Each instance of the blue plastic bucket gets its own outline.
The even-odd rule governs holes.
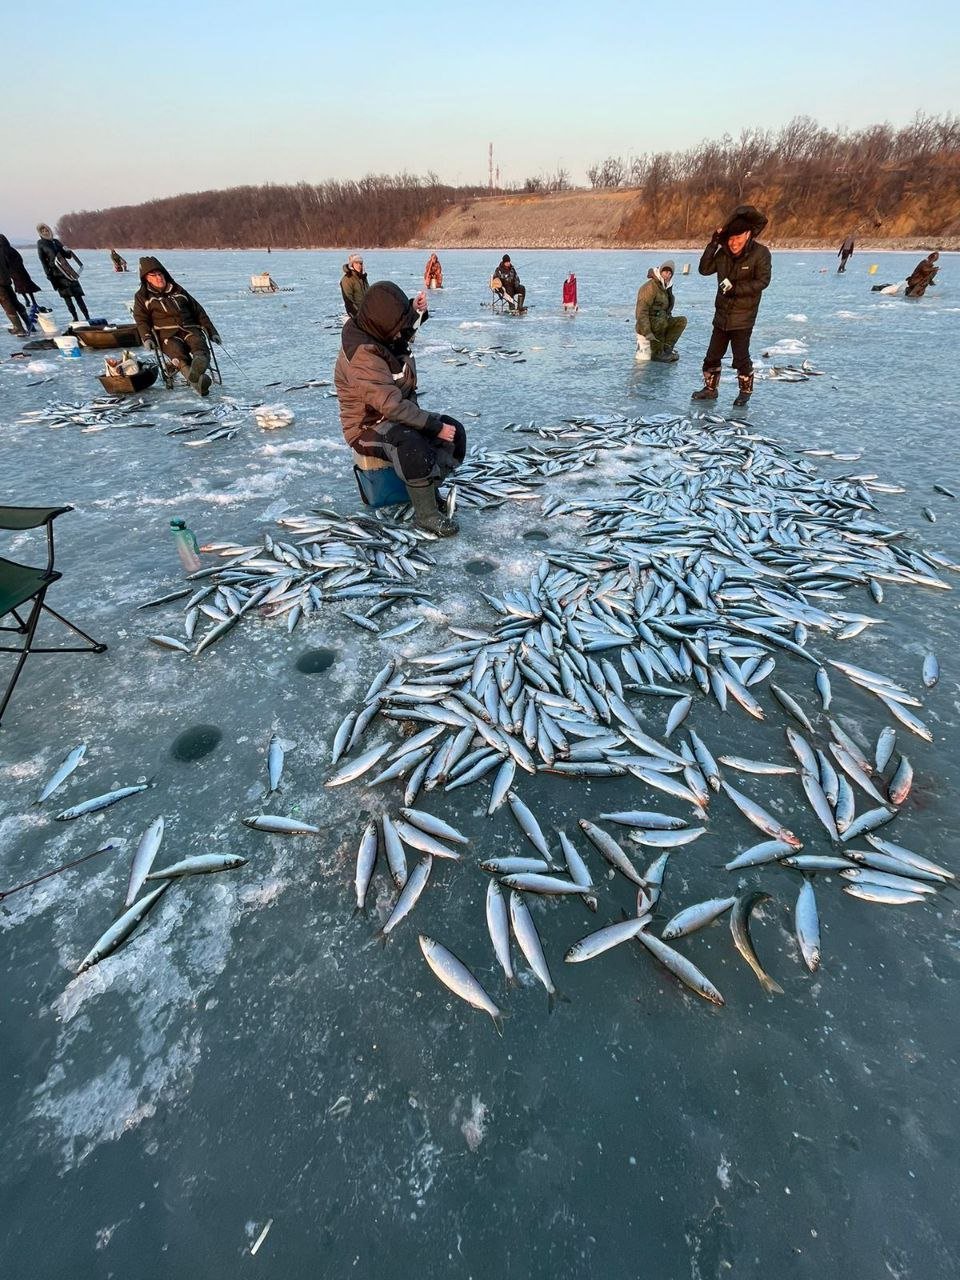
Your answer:
[[[365,505],[376,508],[404,503],[409,500],[406,488],[402,480],[390,466],[373,470],[362,470],[354,465],[354,472],[361,498]]]

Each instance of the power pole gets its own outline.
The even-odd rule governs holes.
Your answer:
[[[490,141],[488,148],[489,191],[494,191],[494,173],[493,150],[493,143]]]

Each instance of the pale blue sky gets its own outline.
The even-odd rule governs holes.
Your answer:
[[[433,169],[448,182],[486,182],[487,144],[492,140],[504,183],[563,166],[582,184],[587,166],[606,155],[680,148],[748,126],[774,127],[805,113],[828,125],[903,124],[918,110],[937,114],[956,109],[960,39],[956,4],[808,0],[802,5],[742,5],[736,10],[694,0],[646,6],[614,0],[579,3],[386,3],[382,0],[328,6],[303,0],[268,3],[167,0],[135,7],[101,0],[53,1],[42,6],[5,6],[3,170],[0,191],[0,229],[17,238],[75,208],[94,208],[209,187]]]

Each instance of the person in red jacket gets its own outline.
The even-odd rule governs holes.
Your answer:
[[[563,307],[565,311],[578,311],[577,282],[575,274],[571,271],[566,279],[563,283],[562,292]]]

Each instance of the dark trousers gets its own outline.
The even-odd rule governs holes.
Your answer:
[[[203,356],[207,363],[203,365],[204,371],[209,361],[209,353],[204,336],[199,330],[178,330],[168,335],[158,335],[163,353],[169,359],[177,363],[178,367],[187,370],[197,356]]]
[[[714,325],[702,368],[704,372],[719,371],[728,346],[732,347],[732,363],[739,374],[750,374],[753,369],[749,348],[752,329],[724,330]]]
[[[59,283],[56,287],[73,320],[78,319],[75,303],[79,308],[85,319],[90,320],[89,312],[85,303],[83,292],[78,282],[71,281]]]
[[[852,255],[848,253],[842,253],[840,263],[838,267],[838,273],[844,273],[846,269],[846,265],[849,258]]]
[[[525,304],[525,297],[526,291],[524,286],[518,285],[513,294],[508,294],[506,290],[502,287],[496,291],[500,296],[509,302],[509,298],[513,298],[514,302],[508,305],[515,305],[517,310],[522,310]]]
[[[463,460],[466,450],[466,433],[462,424],[455,423],[455,438],[452,444],[430,437],[415,428],[395,422],[385,421],[365,429],[359,441],[352,446],[357,452],[389,462],[398,476],[406,483],[422,483],[442,480],[456,469]]]
[[[27,314],[21,303],[12,290],[5,286],[0,285],[0,305],[10,321],[15,330],[27,330],[31,325]]]

